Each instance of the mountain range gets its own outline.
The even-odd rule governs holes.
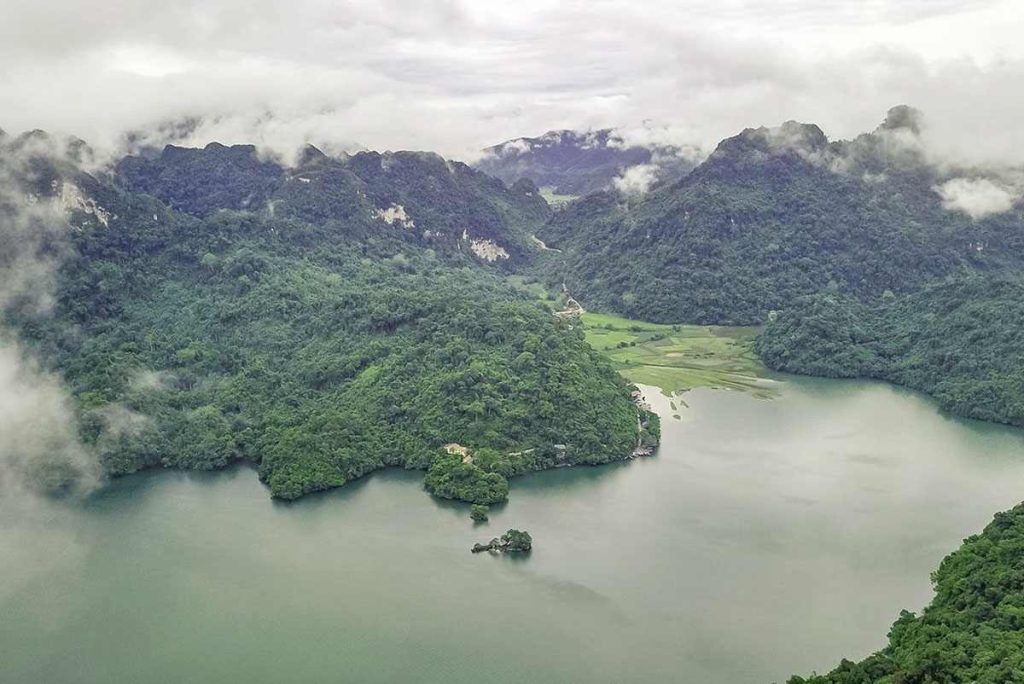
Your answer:
[[[646,320],[733,324],[763,324],[771,311],[783,309],[799,297],[830,287],[866,299],[914,291],[928,282],[966,269],[983,271],[1020,268],[1024,254],[1024,225],[1019,204],[998,178],[989,178],[975,169],[943,168],[927,162],[917,135],[916,112],[896,107],[876,130],[849,141],[830,142],[817,126],[790,122],[773,129],[748,129],[720,143],[708,159],[682,178],[634,199],[609,190],[593,194],[558,211],[537,236],[559,252],[557,268],[549,269],[551,282],[565,282],[571,291],[591,306]],[[1008,199],[999,212],[986,213],[957,190],[1005,193]]]
[[[148,148],[97,171],[86,143],[36,132],[0,139],[8,243],[19,246],[4,266],[9,281],[28,283],[3,295],[4,319],[30,351],[65,379],[78,402],[82,434],[113,475],[157,464],[213,468],[243,458],[257,463],[273,494],[289,498],[344,482],[390,462],[426,468],[443,444],[459,444],[491,455],[464,463],[468,485],[558,463],[550,445],[571,445],[557,456],[585,463],[627,457],[637,436],[625,385],[584,341],[577,326],[510,283],[508,276],[535,278],[593,308],[649,321],[767,325],[757,347],[764,361],[775,368],[806,373],[884,378],[930,392],[952,411],[1001,422],[1024,423],[1018,400],[1024,367],[1010,348],[1019,332],[1005,313],[1024,255],[1024,216],[1010,175],[931,164],[920,141],[920,113],[897,106],[876,130],[849,141],[829,141],[817,125],[794,123],[748,130],[722,141],[705,161],[644,193],[603,188],[553,210],[538,190],[544,176],[505,182],[470,166],[421,151],[330,155],[308,145],[292,166],[264,156],[252,145]],[[537,161],[572,157],[642,164],[654,157],[605,132],[547,135],[527,156]],[[953,305],[978,344],[962,344],[944,320]],[[113,410],[141,417],[128,432],[112,426]],[[68,217],[67,223],[40,220],[38,213],[51,205]],[[37,302],[39,287],[52,289],[45,314]]]
[[[109,477],[153,467],[212,469],[240,461],[252,462],[272,495],[286,500],[340,485],[387,465],[425,470],[424,486],[436,496],[490,505],[508,497],[508,478],[543,468],[620,461],[657,439],[657,424],[606,360],[586,343],[579,321],[556,306],[556,296],[522,288],[538,281],[588,307],[648,321],[764,325],[753,348],[774,369],[817,375],[879,378],[929,392],[945,410],[985,420],[1024,426],[1024,278],[1024,227],[1019,172],[935,164],[921,140],[921,114],[897,106],[875,130],[848,141],[831,141],[812,123],[748,129],[723,141],[700,164],[675,148],[629,146],[611,132],[560,132],[498,145],[473,167],[424,152],[329,154],[308,146],[290,166],[248,145],[144,149],[100,169],[86,142],[36,132],[0,136],[0,337],[56,392],[46,444],[36,459],[16,463],[26,481],[49,492],[70,491],[83,476],[83,452]],[[1021,508],[1002,515],[945,561],[935,576],[939,594],[922,616],[901,615],[884,650],[858,663],[846,661],[829,674],[792,683],[1013,681],[1020,659],[1004,658],[998,673],[987,665],[990,652],[1019,653]],[[580,197],[552,208],[541,189]]]
[[[549,466],[627,459],[638,441],[638,414],[624,381],[585,342],[580,328],[506,283],[504,272],[527,255],[527,235],[547,217],[548,207],[536,193],[521,193],[461,164],[423,153],[365,154],[333,159],[310,148],[296,169],[260,158],[253,147],[166,148],[154,157],[126,157],[111,170],[89,173],[80,163],[81,146],[34,133],[2,143],[2,239],[20,249],[4,263],[3,321],[35,363],[59,376],[68,389],[82,449],[95,456],[104,474],[117,475],[155,466],[208,469],[243,460],[254,463],[273,496],[289,499],[344,483],[388,464],[430,470],[427,485],[438,496],[491,504],[506,497],[509,477]],[[24,476],[50,491],[73,488],[79,475],[57,451],[47,450]],[[449,459],[453,443],[466,458]]]

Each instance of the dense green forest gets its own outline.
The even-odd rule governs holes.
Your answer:
[[[790,684],[1004,684],[1024,681],[1024,508],[1023,504],[1007,512],[998,513],[982,533],[966,539],[960,549],[946,557],[932,577],[936,596],[920,616],[904,611],[890,629],[888,646],[860,663],[845,660],[828,675],[790,678]]]
[[[203,218],[226,208],[300,219],[314,224],[333,223],[344,236],[363,238],[386,231],[410,245],[436,251],[444,257],[474,254],[473,247],[491,243],[502,252],[492,259],[499,266],[513,266],[528,256],[529,236],[547,219],[550,210],[535,186],[528,183],[507,188],[499,180],[431,153],[409,152],[363,152],[350,157],[330,157],[311,146],[305,148],[294,168],[261,158],[253,145],[225,146],[213,143],[202,149],[167,146],[161,151],[124,158],[116,167],[117,181],[129,190],[153,195],[174,209]]]
[[[370,188],[354,191],[335,216],[335,198],[281,201],[293,210],[212,209],[218,202],[234,206],[245,192],[216,186],[218,167],[190,166],[163,194],[195,212],[176,212],[153,197],[80,172],[71,165],[38,158],[26,183],[42,194],[72,182],[83,199],[71,208],[73,230],[59,238],[62,253],[52,311],[13,300],[4,316],[33,354],[62,375],[77,401],[83,439],[100,455],[106,473],[116,475],[154,466],[210,469],[243,459],[254,463],[274,496],[288,499],[342,484],[387,464],[429,470],[428,487],[441,496],[489,504],[507,496],[507,477],[556,465],[601,463],[628,457],[637,442],[637,414],[624,381],[585,341],[580,326],[554,316],[543,304],[516,292],[486,262],[459,249],[460,234],[433,250],[423,239],[383,222],[368,206],[356,213]],[[488,194],[495,182],[463,169],[480,187],[466,193],[497,212],[493,236],[514,243],[515,221],[529,222],[531,214],[515,214],[504,189]],[[420,167],[395,163],[407,177],[398,187],[434,186]],[[275,177],[243,150],[237,151],[259,185]],[[467,463],[444,454],[442,445],[455,442],[475,452]],[[440,230],[444,205],[422,219]],[[343,161],[381,167],[380,157]]]
[[[1024,327],[1020,287],[1014,280],[1024,267],[1024,215],[1017,206],[1000,213],[974,216],[947,206],[937,188],[950,178],[974,177],[981,172],[940,168],[927,160],[919,141],[919,112],[896,106],[876,130],[849,141],[830,142],[816,126],[790,122],[776,129],[749,129],[720,143],[708,159],[685,177],[636,199],[612,191],[593,194],[557,212],[537,235],[558,252],[545,251],[536,268],[538,276],[565,287],[588,307],[650,321],[729,324],[763,324],[772,319],[756,346],[763,361],[772,368],[816,376],[881,378],[930,393],[949,411],[981,419],[1024,426],[1024,366],[1019,359]]]
[[[963,275],[902,297],[887,293],[871,304],[834,292],[826,292],[800,300],[768,324],[754,345],[765,365],[783,371],[831,377],[861,377],[882,379],[926,392],[936,398],[944,409],[972,418],[1024,426],[1024,283],[1016,277]]]
[[[589,308],[650,321],[745,325],[764,323],[770,311],[785,308],[800,297],[832,287],[843,293],[871,300],[888,290],[900,295],[964,268],[985,270],[1021,266],[1024,255],[1024,222],[1017,211],[975,219],[945,207],[935,189],[952,171],[938,171],[913,144],[916,129],[912,112],[896,107],[878,130],[847,142],[829,142],[818,127],[790,122],[777,129],[751,129],[721,142],[710,158],[682,179],[635,199],[610,191],[586,197],[559,211],[537,236],[562,253],[548,253],[545,275],[554,285],[564,283]]]

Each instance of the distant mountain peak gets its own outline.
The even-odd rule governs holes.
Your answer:
[[[884,124],[851,140],[830,142],[818,126],[790,121],[776,127],[749,128],[723,141],[706,161],[677,182],[663,185],[623,205],[611,193],[578,200],[555,214],[536,237],[562,253],[558,278],[593,307],[647,320],[756,325],[772,311],[789,306],[801,296],[824,290],[835,282],[842,293],[875,301],[887,290],[900,294],[965,268],[1021,268],[1020,242],[1024,229],[1019,191],[999,176],[986,176],[983,169],[958,170],[931,162],[919,135],[921,114],[902,105],[889,111]]]
[[[34,130],[24,132],[16,136],[11,143],[12,148],[17,149],[21,149],[36,144],[52,144],[53,140],[50,134],[43,130],[39,129],[32,129]]]
[[[49,163],[69,163],[75,165],[90,165],[95,162],[93,149],[83,140],[74,136],[62,135],[55,135],[40,129],[35,129],[12,137],[0,129],[0,141],[8,151],[20,155],[23,160],[45,160]]]
[[[712,159],[734,158],[743,157],[754,153],[769,154],[798,152],[804,154],[819,153],[827,149],[829,142],[827,137],[817,125],[798,122],[790,120],[776,127],[748,128],[736,135],[721,141],[712,155]]]
[[[525,177],[541,188],[551,188],[556,194],[579,196],[610,188],[631,167],[642,166],[660,181],[680,178],[695,166],[695,156],[674,145],[664,144],[632,144],[616,129],[607,128],[582,131],[566,129],[549,131],[538,137],[520,137],[486,148],[482,158],[474,164],[477,169],[498,178],[508,186]]]
[[[821,149],[827,146],[829,141],[827,137],[820,127],[814,124],[803,123],[791,120],[783,123],[779,128],[777,135],[784,140],[793,145],[808,149]]]
[[[306,144],[299,153],[296,163],[297,168],[307,165],[316,163],[328,159],[327,155],[317,147],[311,144]]]
[[[622,136],[611,128],[582,131],[567,129],[551,130],[538,137],[518,137],[486,149],[485,153],[498,156],[507,155],[515,156],[522,155],[538,150],[559,147],[575,148],[583,150],[614,149],[622,149],[628,147]]]
[[[904,130],[912,133],[916,135],[920,134],[923,121],[923,113],[919,110],[913,107],[906,105],[897,105],[888,110],[886,117],[879,127],[879,130]]]

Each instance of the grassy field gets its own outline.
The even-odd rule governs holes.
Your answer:
[[[554,298],[540,282],[534,278],[518,275],[509,275],[504,278],[507,284],[514,289],[544,302],[552,303]]]
[[[589,312],[582,315],[587,340],[597,350],[609,357],[625,377],[636,383],[657,386],[670,395],[699,387],[730,389],[750,392],[767,398],[775,393],[766,377],[766,370],[758,361],[751,348],[751,341],[757,332],[756,328],[656,324]]]
[[[548,204],[554,207],[565,204],[579,197],[575,195],[567,195],[555,193],[554,188],[545,186],[545,187],[540,188],[540,194]]]

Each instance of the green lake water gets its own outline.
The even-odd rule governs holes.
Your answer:
[[[0,502],[0,682],[6,684],[348,682],[621,682],[768,683],[867,654],[880,646],[900,608],[920,609],[930,597],[929,573],[965,536],[981,530],[994,513],[1024,500],[1024,432],[944,417],[922,397],[881,384],[789,379],[773,401],[708,389],[688,394],[678,420],[657,390],[646,391],[663,415],[663,445],[656,457],[604,467],[563,469],[516,479],[507,505],[493,510],[489,524],[473,526],[466,507],[434,501],[421,489],[422,473],[390,471],[291,505],[274,504],[248,467],[209,474],[153,472],[117,481],[79,507],[55,507],[27,500]],[[527,559],[469,554],[469,547],[511,527],[530,530],[536,549]]]

